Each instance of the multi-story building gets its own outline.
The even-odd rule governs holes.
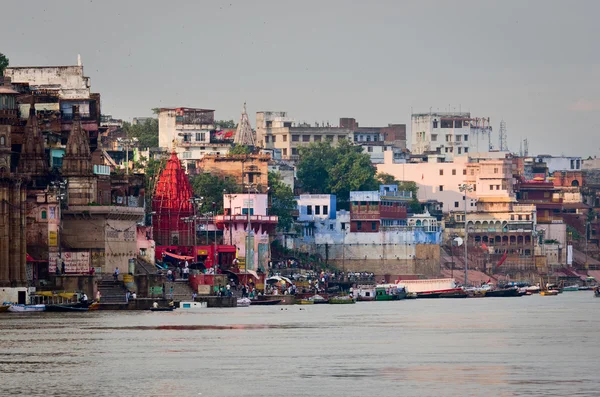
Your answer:
[[[268,184],[268,177],[270,156],[266,155],[232,155],[224,156],[212,155],[205,155],[201,160],[197,160],[195,166],[196,173],[208,173],[222,177],[230,177],[234,179],[243,191],[246,185],[254,185],[262,191],[266,191]]]
[[[382,185],[379,191],[370,191],[350,192],[350,232],[357,232],[377,233],[382,227],[406,225],[407,211],[407,204],[412,198],[412,192],[406,192],[398,191],[397,185]]]
[[[492,149],[491,138],[492,127],[490,125],[489,118],[472,118],[469,112],[432,112],[411,115],[411,150],[413,154],[438,153],[449,159],[462,154],[473,152],[485,152]]]
[[[443,212],[447,212],[464,208],[464,193],[460,191],[460,185],[465,184],[471,185],[473,190],[467,193],[467,211],[476,211],[476,199],[484,197],[513,197],[513,182],[512,161],[506,158],[506,154],[498,152],[484,153],[473,153],[456,157],[451,161],[446,163],[440,155],[431,155],[414,158],[407,162],[396,162],[392,152],[385,152],[384,164],[377,164],[377,171],[391,175],[398,180],[415,182],[418,187],[418,197],[419,201],[435,200],[442,203]]]
[[[304,123],[297,124],[293,119],[288,117],[286,112],[262,111],[264,112],[257,112],[256,121],[256,136],[257,146],[272,149],[277,152],[274,157],[286,160],[294,160],[298,159],[299,149],[302,145],[307,145],[313,142],[331,141],[334,145],[344,140],[352,140],[352,130],[348,128],[336,127],[328,125],[319,125],[317,122],[314,126]]]
[[[214,110],[181,107],[179,108],[161,108],[159,111],[159,146],[164,149],[169,150],[174,147],[176,152],[186,167],[194,167],[197,160],[202,159],[205,154],[224,155],[228,153],[233,141],[232,139],[225,139],[216,132],[214,122]]]

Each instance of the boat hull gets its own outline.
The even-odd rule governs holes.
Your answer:
[[[516,297],[521,296],[517,288],[511,288],[509,289],[503,289],[486,291],[485,293],[485,297]]]
[[[253,300],[251,303],[252,306],[257,306],[272,305],[276,305],[280,303],[281,303],[282,300],[280,299],[276,299],[274,300]]]
[[[88,307],[80,307],[68,305],[46,305],[46,307],[45,311],[52,312],[86,312],[88,311]]]
[[[10,306],[8,305],[0,305],[0,312],[7,312]]]
[[[148,310],[155,312],[170,312],[174,310],[176,308],[172,307],[160,307],[156,308],[151,308]]]
[[[8,311],[13,312],[41,312],[45,311],[47,305],[43,305],[39,304],[41,305],[11,305],[8,310]]]
[[[542,296],[555,296],[559,294],[559,292],[555,290],[549,290],[547,291],[540,291],[539,295],[540,294]]]

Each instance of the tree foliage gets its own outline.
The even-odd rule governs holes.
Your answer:
[[[230,155],[246,155],[251,154],[251,150],[250,147],[244,145],[236,144],[229,152]]]
[[[335,194],[339,204],[348,203],[349,191],[366,190],[376,190],[378,186],[375,176],[377,171],[371,163],[369,155],[362,152],[362,148],[345,141],[340,142],[337,147],[333,147],[330,141],[313,143],[308,146],[300,148],[300,158],[297,169],[297,177],[303,189],[314,194],[321,194],[328,193]]]
[[[292,211],[297,208],[297,204],[294,199],[294,195],[292,189],[288,185],[284,183],[280,173],[272,172],[268,172],[268,183],[270,188],[269,192],[271,200],[271,205],[270,214],[278,216],[278,229],[284,231],[289,230],[293,223]]]
[[[223,194],[239,193],[239,189],[235,179],[228,177],[220,177],[217,175],[206,173],[203,173],[189,177],[195,196],[204,198],[203,203],[203,207],[200,211],[208,212],[212,211],[212,202],[216,203],[216,208],[217,212],[223,212]]]
[[[232,129],[237,127],[237,123],[233,120],[219,120],[215,121],[215,127],[219,127],[222,129]]]
[[[9,59],[4,54],[0,53],[0,75],[3,75],[4,70],[9,66]]]
[[[123,122],[123,129],[126,134],[128,138],[137,138],[141,148],[152,148],[158,146],[158,119],[147,119],[144,123],[132,124],[128,122]]]

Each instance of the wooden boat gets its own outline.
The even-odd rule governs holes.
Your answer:
[[[563,291],[567,292],[568,291],[579,291],[579,286],[577,285],[570,285],[572,286],[567,286],[563,288]]]
[[[319,295],[315,295],[313,296],[308,298],[308,300],[312,301],[315,304],[326,304],[328,303],[328,299],[326,299],[323,297]]]
[[[556,290],[542,290],[538,293],[542,296],[555,296],[559,294],[560,293]]]
[[[248,298],[239,298],[241,299],[237,299],[237,307],[249,307],[251,304],[251,300]]]
[[[272,299],[270,300],[252,300],[251,303],[252,306],[265,305],[276,305],[278,304],[283,300],[279,299]]]
[[[354,298],[347,296],[336,296],[338,297],[330,298],[329,300],[329,304],[352,304],[356,303],[356,300]]]
[[[417,293],[413,292],[408,292],[406,295],[406,299],[417,299],[418,297]]]
[[[468,296],[468,294],[463,290],[460,291],[450,292],[441,293],[439,297],[442,298],[467,298]]]
[[[52,312],[86,312],[88,311],[88,307],[80,307],[73,305],[66,304],[64,305],[46,305],[46,307],[45,311]]]
[[[46,307],[47,306],[43,304],[33,305],[14,304],[10,306],[8,310],[11,312],[40,312],[45,311]]]
[[[308,299],[298,299],[300,300],[296,300],[296,304],[305,305],[313,304],[316,303],[312,300]]]
[[[0,312],[7,312],[10,306],[11,305],[0,305]]]
[[[157,312],[170,312],[174,310],[175,308],[174,306],[170,306],[168,307],[153,307],[149,309],[150,311]]]
[[[440,290],[436,290],[417,292],[417,297],[420,298],[438,298],[443,294],[450,294],[459,292],[464,291],[460,288],[449,288],[451,289]]]
[[[521,296],[517,288],[508,288],[504,289],[500,289],[490,290],[485,292],[485,297],[516,297]]]

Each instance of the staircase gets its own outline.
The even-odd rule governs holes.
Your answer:
[[[98,289],[101,294],[101,298],[100,303],[126,303],[126,291],[121,281],[115,281],[111,278],[104,278],[98,282]]]
[[[150,263],[139,257],[137,257],[136,260],[136,274],[156,274],[157,270],[156,266]]]
[[[164,290],[165,296],[169,299],[171,299],[170,288],[173,287],[173,301],[190,301],[192,298],[193,290],[187,281],[188,280],[179,280],[174,282],[170,281],[166,281]]]

